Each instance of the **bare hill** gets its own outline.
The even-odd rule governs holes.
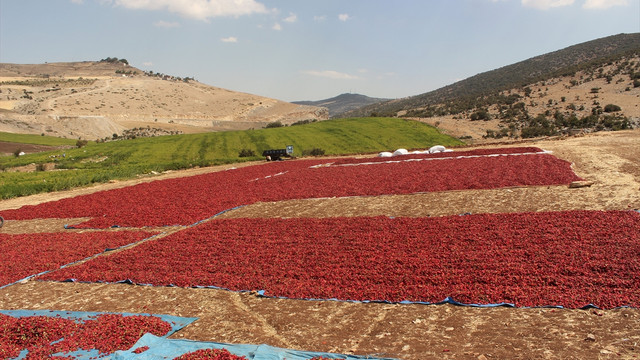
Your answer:
[[[203,84],[189,78],[181,78],[150,72],[146,73],[119,61],[113,62],[101,61],[97,62],[57,63],[33,65],[0,64],[0,131],[23,133],[45,134],[65,137],[97,139],[123,133],[128,130],[144,128],[148,133],[188,133],[225,130],[235,130],[264,127],[268,123],[279,121],[285,124],[307,119],[323,120],[329,117],[326,109],[310,106],[298,105],[255,95],[228,90]]]

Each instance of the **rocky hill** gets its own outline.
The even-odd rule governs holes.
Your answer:
[[[328,108],[330,117],[332,118],[341,117],[341,115],[350,111],[369,105],[387,101],[391,99],[378,98],[374,98],[359,94],[345,93],[335,97],[323,100],[315,101],[297,101],[291,102],[295,104],[315,106]]]
[[[612,130],[621,128],[638,127],[640,121],[640,33],[617,35],[580,44],[474,76],[470,78],[428,93],[364,107],[347,114],[356,115],[401,116],[419,118],[448,130],[453,135],[466,138],[501,137],[526,137],[552,135],[580,131]]]
[[[115,58],[96,62],[55,63],[34,65],[0,64],[0,131],[39,134],[77,138],[96,139],[121,135],[129,129],[158,129],[149,133],[187,133],[258,128],[277,121],[288,124],[303,120],[328,120],[328,111],[323,108],[294,104],[255,95],[237,92],[203,84],[191,78],[181,78],[153,72],[145,72]]]

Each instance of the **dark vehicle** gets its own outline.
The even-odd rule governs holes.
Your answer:
[[[263,151],[262,156],[264,156],[267,161],[275,161],[284,160],[281,158],[286,157],[291,157],[291,156],[287,151],[287,149],[270,149],[272,150],[267,150]]]

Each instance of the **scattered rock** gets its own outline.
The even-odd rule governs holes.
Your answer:
[[[585,341],[590,341],[594,342],[596,339],[594,334],[588,334],[585,339]]]
[[[577,188],[588,187],[592,186],[594,182],[592,181],[575,181],[571,183],[570,182],[569,188]]]

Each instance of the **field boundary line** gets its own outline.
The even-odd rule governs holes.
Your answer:
[[[340,164],[334,165],[334,163],[328,163],[311,166],[309,168],[315,169],[325,167],[342,167],[366,165],[391,164],[397,163],[410,162],[430,161],[437,160],[453,160],[462,159],[481,158],[485,158],[505,156],[514,156],[537,155],[551,154],[553,152],[551,151],[544,150],[541,152],[514,153],[508,154],[498,154],[476,155],[466,155],[445,157],[435,158],[417,158],[397,160],[378,161],[374,161],[358,163],[354,163]]]

